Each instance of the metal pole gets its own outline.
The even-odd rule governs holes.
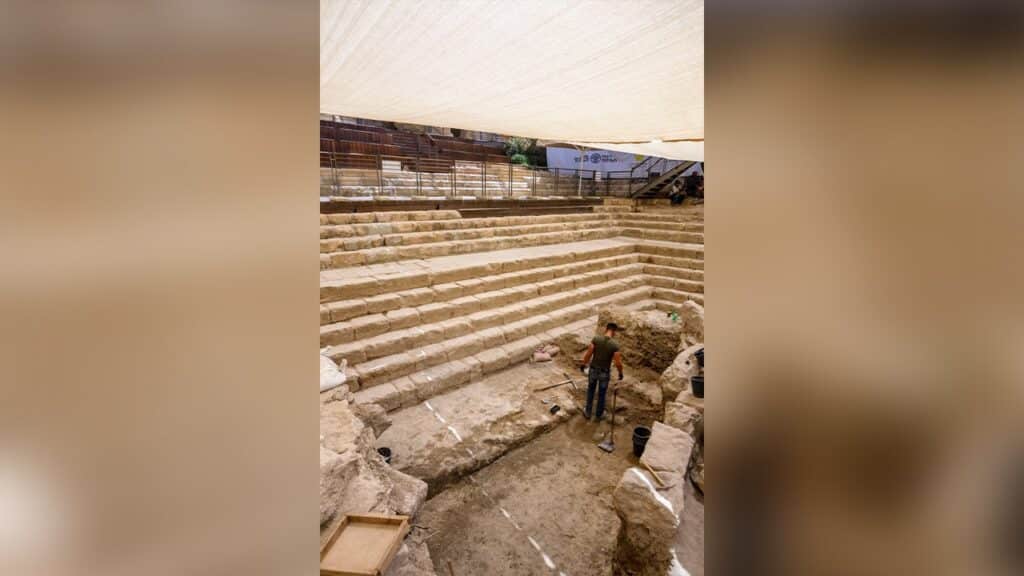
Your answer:
[[[558,168],[555,168],[556,171],[555,176],[556,183],[555,190],[555,196],[559,196],[559,184],[560,178],[557,173]],[[549,172],[550,174],[550,170],[549,168]]]
[[[482,188],[481,192],[482,198],[487,198],[486,179],[486,162],[485,160],[480,163],[482,164],[481,179]]]
[[[512,188],[512,179],[513,173],[512,164],[513,163],[509,162],[509,178],[508,183],[509,197],[511,198],[513,197]]]
[[[457,193],[456,188],[456,165],[454,160],[451,160],[450,168],[450,172],[451,188],[452,198],[456,197]]]
[[[415,167],[416,172],[417,192],[418,195],[422,195],[420,164],[420,156],[418,150],[417,153]]]
[[[377,153],[377,164],[378,186],[378,195],[383,195],[382,174],[382,160],[380,152],[379,145],[378,144]]]

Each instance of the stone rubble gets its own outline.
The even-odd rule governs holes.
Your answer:
[[[357,415],[357,411],[375,420],[378,426],[383,425],[380,416],[386,414],[382,407],[365,405],[352,407],[352,394],[346,385],[341,385],[320,396],[320,525],[322,546],[345,514],[367,513],[398,514],[413,517],[427,498],[427,483],[392,468],[376,453],[374,429]],[[386,573],[395,576],[434,576],[426,544],[407,537],[400,552]]]

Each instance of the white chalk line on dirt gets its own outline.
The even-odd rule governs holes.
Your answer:
[[[499,505],[486,491],[477,481],[473,476],[468,476],[469,481],[477,487],[485,498],[490,502],[492,506],[498,508],[502,514],[512,525],[518,531],[522,531],[520,525],[515,521],[507,510]],[[463,439],[452,425],[448,425],[444,419],[428,401],[424,401],[423,404],[442,424],[446,425],[449,432],[461,443]],[[540,554],[543,562],[552,571],[557,569],[556,565],[550,557],[542,549],[537,541],[527,534],[528,541]],[[472,451],[468,447],[464,449],[470,457],[475,457]],[[558,576],[567,576],[565,573],[560,571]]]

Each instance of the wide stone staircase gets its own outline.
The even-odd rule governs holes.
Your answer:
[[[527,360],[537,347],[567,334],[593,332],[598,306],[613,304],[670,310],[689,300],[703,304],[703,215],[700,209],[643,210],[625,206],[605,206],[588,213],[529,217],[464,218],[455,210],[321,214],[320,340],[326,354],[336,361],[348,360],[347,379],[358,403],[378,403],[390,412],[407,407]]]

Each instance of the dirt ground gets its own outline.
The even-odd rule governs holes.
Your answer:
[[[433,534],[427,540],[438,574],[448,574],[447,562],[451,562],[456,576],[485,574],[527,576],[555,571],[546,566],[542,553],[565,575],[609,575],[619,522],[611,506],[612,491],[625,470],[632,465],[631,442],[625,426],[616,428],[616,450],[610,455],[597,448],[592,438],[599,427],[578,417],[527,445],[511,452],[490,466],[459,482],[426,503],[416,520]],[[530,536],[538,543],[540,552],[528,541]],[[501,514],[501,508],[508,512],[511,520]]]
[[[427,543],[437,574],[444,576],[526,576],[542,574],[573,576],[609,576],[620,523],[612,507],[612,492],[626,469],[638,463],[632,454],[632,430],[635,425],[651,425],[651,414],[638,409],[643,402],[620,395],[616,417],[614,453],[608,454],[595,446],[609,429],[608,415],[600,424],[585,421],[579,414],[564,422],[545,425],[542,434],[473,473],[454,481],[425,503],[415,519],[414,535]],[[526,420],[533,407],[547,413],[539,398],[545,394],[528,394],[525,401],[507,402],[501,398],[514,393],[510,376],[517,382],[560,378],[563,365],[553,364],[521,368],[494,380],[507,391],[490,390],[487,394],[467,388],[431,400],[433,407],[465,436],[455,447],[471,447],[478,455],[491,446],[500,452],[508,449],[508,435],[494,433],[495,427],[471,424],[481,419],[498,422]],[[457,443],[428,409],[418,407],[403,414],[385,436],[408,457],[453,461],[463,452],[443,445]],[[693,576],[703,576],[703,504],[689,497],[682,517],[684,529],[673,545],[683,566]],[[582,390],[572,396],[582,403]],[[481,405],[481,396],[490,399]]]

